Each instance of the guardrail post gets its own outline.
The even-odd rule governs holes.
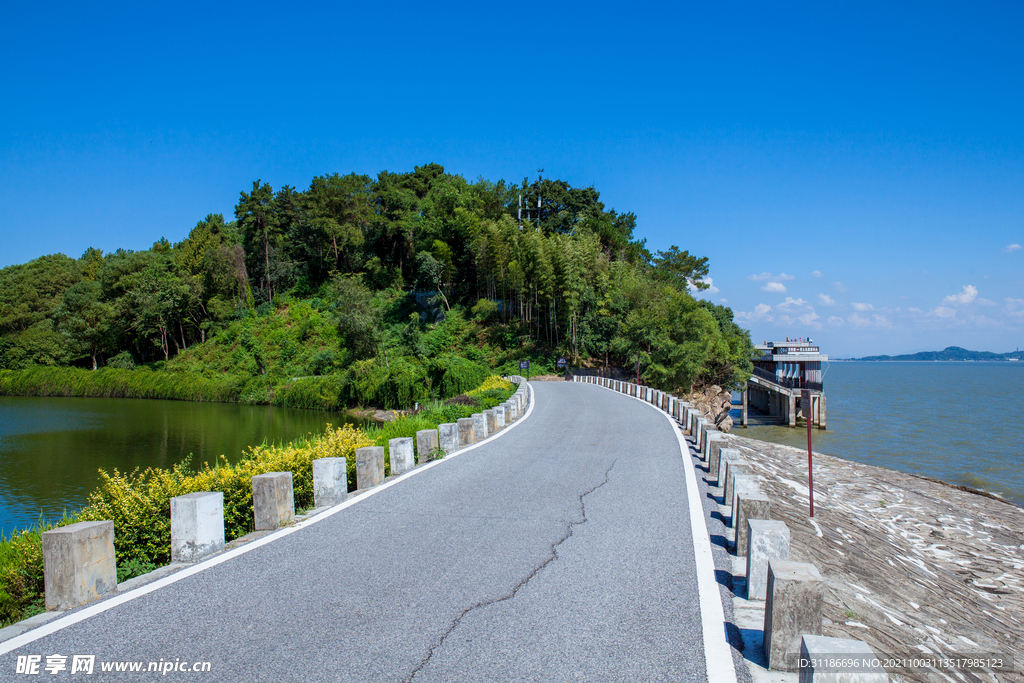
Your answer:
[[[781,521],[765,519],[747,519],[748,528],[746,562],[747,600],[764,600],[766,596],[768,567],[770,561],[788,560],[790,547],[790,531],[787,525]]]
[[[73,524],[47,531],[42,534],[42,547],[44,566],[45,609],[50,610],[66,610],[115,591],[117,587],[116,562],[114,548],[114,529],[112,521],[92,521]]]
[[[821,635],[824,581],[816,567],[812,564],[779,560],[769,561],[763,636],[764,655],[770,670],[797,671],[802,638],[806,635]]]
[[[458,426],[456,423],[445,423],[438,426],[439,442],[439,447],[447,456],[453,453],[460,449],[459,439]],[[422,458],[420,463],[423,464]]]
[[[343,457],[319,458],[312,461],[312,467],[314,487],[314,507],[332,506],[344,501],[347,496],[347,459]]]
[[[224,549],[225,541],[223,503],[223,492],[198,492],[170,498],[171,532],[171,562],[196,562],[210,555]]]
[[[252,477],[252,486],[255,530],[273,530],[294,521],[294,498],[292,472],[271,472]]]
[[[421,463],[426,462],[434,458],[434,454],[439,445],[439,434],[437,429],[427,429],[425,430],[420,430],[416,432],[416,450]]]
[[[391,470],[391,475],[399,475],[411,470],[415,467],[415,458],[412,437],[401,437],[389,440],[389,447]]]
[[[384,453],[383,447],[365,447],[356,449],[356,466],[357,490],[367,489],[383,483],[384,477],[384,471],[383,467]]]
[[[476,442],[475,427],[475,420],[471,417],[469,418],[459,418],[457,421],[460,447],[463,448],[472,445]]]
[[[734,514],[736,520],[734,524],[735,530],[735,546],[737,557],[746,554],[749,530],[747,522],[751,519],[762,519],[766,520],[770,518],[770,503],[769,498],[759,490],[753,492],[739,494],[737,498],[737,510]]]

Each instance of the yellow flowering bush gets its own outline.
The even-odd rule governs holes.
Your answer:
[[[477,388],[468,392],[467,395],[473,396],[494,390],[498,390],[504,392],[512,392],[516,388],[514,384],[498,375],[491,375]]]
[[[133,560],[166,565],[170,551],[170,499],[176,496],[203,491],[220,491],[224,493],[225,539],[229,541],[251,532],[254,523],[251,482],[253,476],[269,472],[292,471],[295,504],[298,509],[313,506],[312,460],[326,457],[345,457],[354,478],[355,448],[373,445],[371,440],[350,424],[335,429],[329,424],[322,435],[280,446],[272,445],[250,447],[239,462],[230,465],[223,457],[214,467],[206,464],[197,472],[192,472],[187,461],[170,469],[154,468],[123,474],[116,470],[111,474],[101,471],[101,485],[90,496],[90,503],[80,514],[77,521],[94,520],[114,520],[115,547],[119,564]]]

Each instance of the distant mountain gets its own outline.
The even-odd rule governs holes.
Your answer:
[[[1018,351],[1000,354],[984,351],[973,351],[954,346],[950,346],[941,351],[919,352],[920,353],[892,356],[884,355],[863,357],[851,360],[868,361],[995,361],[1018,360],[1024,359],[1024,351]]]

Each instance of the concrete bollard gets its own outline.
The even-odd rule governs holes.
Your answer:
[[[736,556],[742,556],[746,553],[748,542],[748,520],[755,519],[770,519],[770,502],[768,497],[762,492],[758,490],[751,493],[744,493],[737,496],[737,507],[734,512],[735,544]]]
[[[766,519],[747,519],[746,579],[748,600],[764,600],[766,596],[768,565],[770,561],[789,560],[790,532],[788,526],[782,521]]]
[[[483,412],[487,427],[487,432],[489,435],[497,432],[497,418],[494,409],[488,409]]]
[[[724,462],[724,478],[719,479],[719,484],[724,484],[723,497],[723,504],[731,505],[734,494],[735,477],[741,475],[748,474],[752,474],[750,463],[742,459],[738,456]]]
[[[749,494],[760,491],[760,477],[753,474],[737,474],[734,478],[732,496],[730,500],[726,502],[730,508],[730,527],[737,529],[735,525],[738,517],[738,498],[741,493]]]
[[[445,423],[438,426],[439,442],[439,447],[447,456],[459,450],[460,445],[458,425],[455,423]]]
[[[821,635],[824,582],[816,567],[812,564],[779,560],[769,561],[763,634],[763,645],[765,658],[770,670],[797,671],[801,642],[803,635]]]
[[[344,501],[347,496],[347,459],[343,457],[333,457],[313,460],[312,465],[314,488],[314,507],[332,506]]]
[[[439,445],[438,431],[435,429],[427,429],[425,430],[420,430],[416,432],[416,449],[421,463],[426,462],[435,458],[435,453]]]
[[[726,446],[725,437],[724,433],[716,431],[708,433],[705,439],[705,459],[708,464],[708,470],[709,474],[718,474],[720,466],[720,453],[722,448]]]
[[[196,562],[212,554],[223,550],[225,543],[223,499],[223,492],[199,492],[171,498],[170,504],[171,526],[171,562]]]
[[[474,420],[474,429],[477,441],[480,441],[486,438],[489,434],[487,427],[487,421],[485,415],[482,413],[477,413],[472,415],[472,419]]]
[[[42,547],[44,566],[45,610],[66,610],[115,591],[117,587],[116,562],[114,548],[114,529],[112,521],[92,521],[73,524],[44,532],[42,536]]]
[[[720,444],[718,454],[718,471],[711,471],[707,472],[715,478],[715,486],[725,486],[729,478],[729,462],[740,459],[739,452],[735,449],[726,449],[723,444]]]
[[[271,472],[252,477],[252,488],[255,525],[255,530],[273,530],[295,521],[293,482],[292,472]]]
[[[380,464],[384,459],[383,447],[363,447],[356,450],[356,468],[357,490],[367,489],[383,483],[384,477],[384,470]]]
[[[476,440],[475,431],[475,419],[471,418],[460,418],[457,420],[460,449],[474,444]]]
[[[814,635],[802,635],[800,648],[799,683],[888,683],[889,677],[872,648],[863,641]],[[844,667],[843,663],[850,664]]]
[[[496,430],[501,430],[506,426],[505,415],[505,411],[503,406],[497,406],[492,410],[494,410],[496,425]]]
[[[505,402],[506,423],[510,423],[513,422],[519,418],[519,414],[516,409],[514,401],[509,400]]]
[[[399,475],[411,470],[415,467],[415,462],[413,442],[413,437],[402,437],[389,440],[389,447],[391,470],[392,475]]]

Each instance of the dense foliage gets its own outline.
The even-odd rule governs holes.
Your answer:
[[[645,381],[672,391],[703,384],[738,385],[750,370],[750,336],[733,322],[731,310],[693,297],[709,273],[707,261],[675,247],[652,255],[634,235],[635,215],[606,209],[595,188],[575,188],[562,181],[540,178],[517,185],[483,180],[469,182],[431,163],[408,173],[381,172],[376,178],[353,174],[316,176],[305,191],[258,182],[240,195],[232,222],[211,213],[177,245],[162,239],[144,252],[87,250],[78,260],[57,254],[0,270],[0,371],[45,366],[109,367],[130,372],[135,366],[227,382],[235,393],[226,399],[324,408],[361,403],[403,408],[412,402],[455,395],[478,383],[490,368],[512,368],[519,357],[531,357],[546,370],[557,355],[582,365],[637,366]],[[30,386],[34,381],[20,376],[0,381],[1,386]]]

